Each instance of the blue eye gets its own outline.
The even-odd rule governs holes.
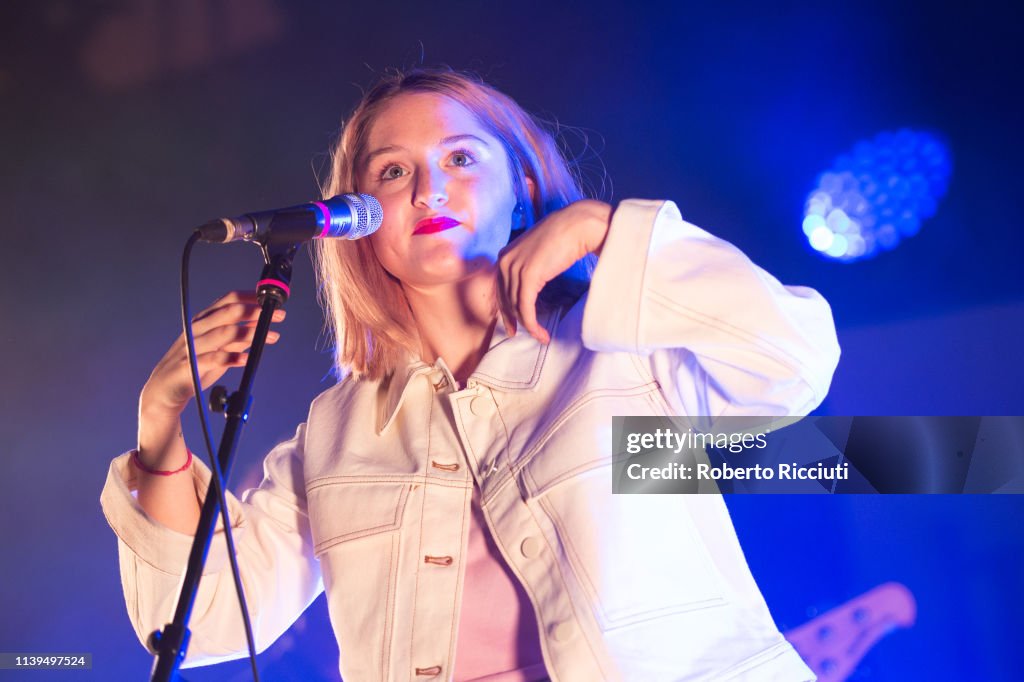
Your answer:
[[[472,155],[467,150],[456,150],[451,156],[451,161],[453,165],[460,167],[466,167],[475,164],[476,162]]]
[[[399,178],[405,175],[404,171],[400,166],[394,165],[388,165],[383,168],[379,175],[381,180],[391,180]]]

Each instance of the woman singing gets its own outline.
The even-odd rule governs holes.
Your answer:
[[[814,676],[778,631],[746,563],[720,495],[611,495],[612,415],[805,415],[825,397],[839,354],[829,306],[813,289],[783,286],[733,246],[684,221],[671,201],[625,200],[614,206],[585,198],[551,135],[510,98],[472,77],[449,70],[419,69],[386,78],[364,95],[336,144],[326,197],[350,191],[375,195],[385,209],[382,228],[365,240],[318,240],[315,258],[341,382],[317,397],[293,438],[269,452],[261,485],[228,502],[258,650],[268,648],[324,589],[340,653],[339,671],[346,682],[397,680],[579,681],[616,680],[813,680]],[[179,417],[192,395],[183,338],[178,340],[156,367],[141,393],[138,449],[113,460],[101,500],[116,535],[127,610],[140,640],[169,620],[210,473],[182,441]],[[222,538],[215,538],[192,620],[187,666],[244,657],[246,640]],[[195,319],[197,359],[205,386],[245,361],[259,307],[252,293],[234,292],[215,302]]]

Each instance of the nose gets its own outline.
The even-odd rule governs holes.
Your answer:
[[[430,208],[436,208],[444,205],[448,202],[447,186],[447,178],[441,169],[432,169],[419,173],[414,189],[415,194],[413,198],[415,204]]]

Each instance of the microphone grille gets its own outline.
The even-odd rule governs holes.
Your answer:
[[[353,240],[367,236],[380,228],[383,220],[383,208],[377,199],[371,195],[365,194],[346,194],[345,198],[353,210],[353,220],[352,227],[346,237]]]

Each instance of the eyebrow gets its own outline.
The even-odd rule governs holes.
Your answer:
[[[490,147],[489,143],[478,136],[471,134],[455,134],[457,135],[448,136],[439,140],[438,145],[441,146],[449,145],[464,140],[469,139],[474,140],[482,144],[486,147]],[[398,151],[407,151],[406,148],[396,145],[389,145],[377,149],[367,154],[363,160],[363,165],[369,164],[375,157],[389,152]]]

